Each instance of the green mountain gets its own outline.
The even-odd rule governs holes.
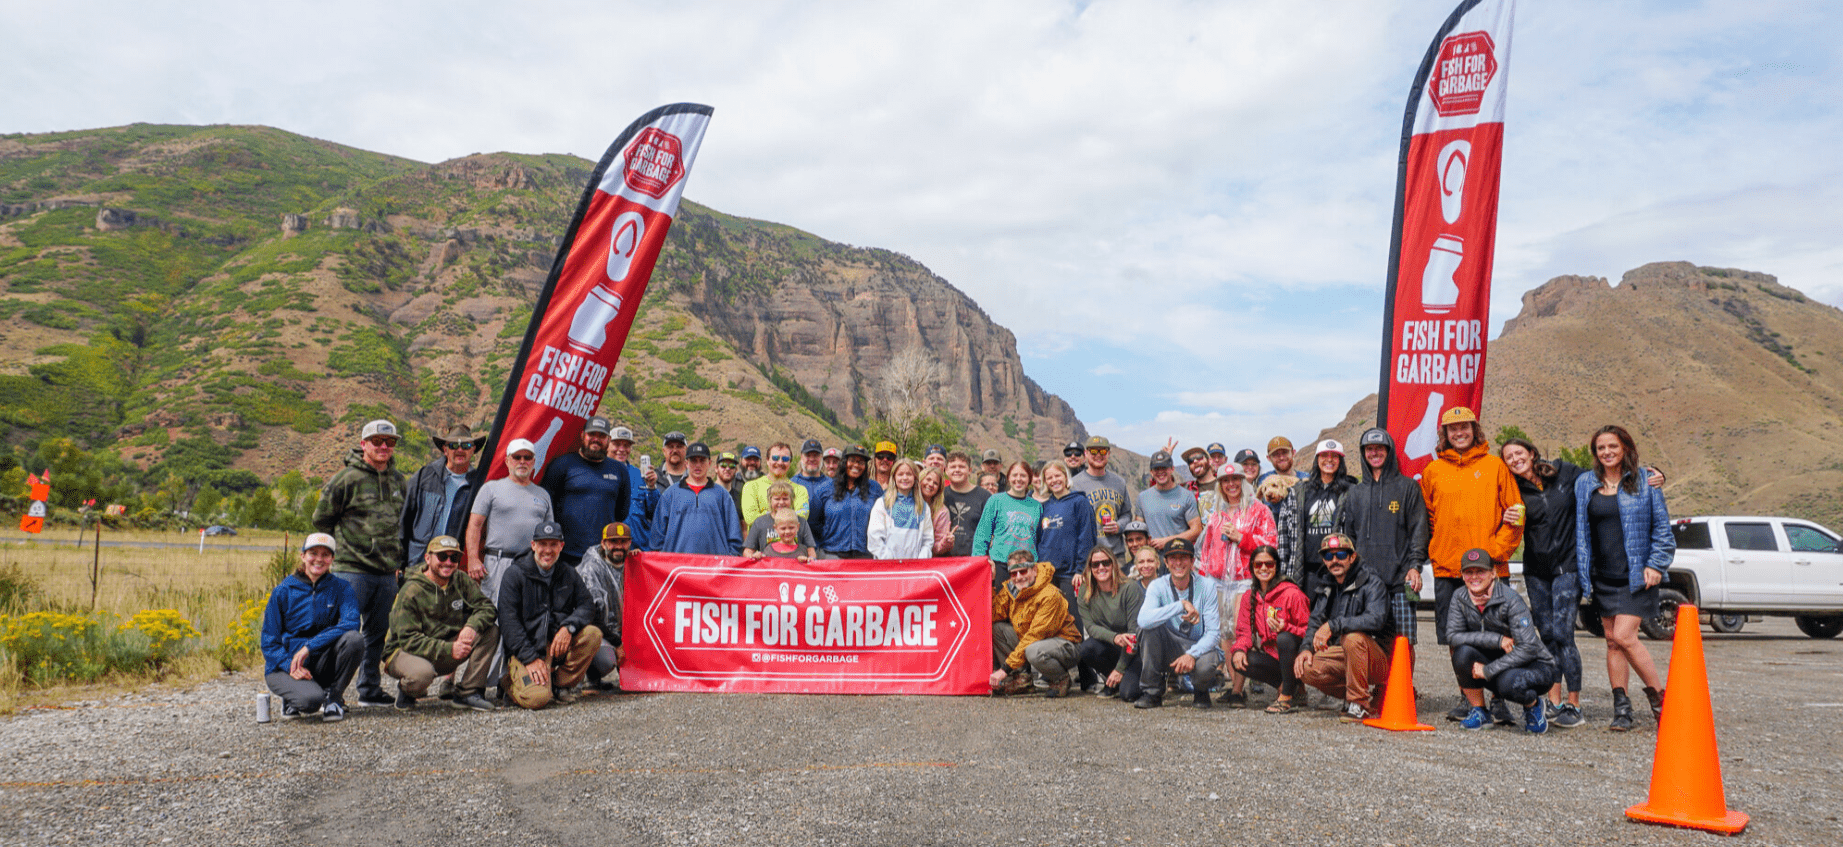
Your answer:
[[[312,478],[333,470],[364,420],[387,415],[405,424],[408,461],[430,454],[425,433],[454,423],[489,424],[535,300],[593,163],[568,155],[481,154],[431,165],[260,127],[133,126],[50,134],[0,136],[0,440],[19,449],[0,466],[41,462],[47,444],[121,459],[129,479],[58,485],[58,500],[126,497],[177,476],[188,485],[244,490],[293,470]],[[679,428],[722,448],[815,436],[832,445],[862,436],[865,425],[920,396],[926,413],[964,432],[963,447],[998,447],[1008,455],[1045,456],[1086,432],[1067,405],[1024,376],[1013,337],[952,286],[901,254],[834,243],[786,226],[728,216],[687,201],[667,243],[603,410],[643,434],[640,449],[658,453],[657,434]]]

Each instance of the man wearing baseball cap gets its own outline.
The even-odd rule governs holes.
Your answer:
[[[989,448],[982,453],[981,462],[981,472],[997,474],[1002,478],[1004,471],[1001,454],[998,450]]]
[[[315,528],[336,538],[339,548],[333,559],[333,574],[349,584],[357,602],[366,644],[365,659],[358,672],[358,706],[389,706],[395,702],[382,690],[379,666],[397,587],[397,573],[405,564],[401,523],[407,480],[394,466],[394,450],[400,434],[389,420],[372,420],[363,426],[359,445],[348,453],[343,467],[325,485],[311,520]]]
[[[650,518],[656,506],[658,492],[647,485],[646,477],[632,459],[632,450],[635,439],[634,431],[625,426],[616,426],[611,430],[609,455],[626,466],[629,483],[629,509],[625,522],[631,534],[632,550],[649,550],[649,538]]]
[[[1085,466],[1081,473],[1074,474],[1070,482],[1071,489],[1087,496],[1097,524],[1097,539],[1119,558],[1124,557],[1130,562],[1130,556],[1125,546],[1122,526],[1134,518],[1136,510],[1130,489],[1124,477],[1110,470],[1108,465],[1113,444],[1103,436],[1093,435],[1084,442]]]
[[[1294,470],[1294,450],[1292,442],[1284,436],[1274,436],[1267,445],[1268,457],[1273,466],[1273,470],[1263,474],[1255,481],[1257,485],[1271,476],[1278,474],[1294,480],[1303,480],[1311,475],[1303,471]]]
[[[799,472],[792,477],[793,481],[805,491],[805,500],[809,502],[817,489],[828,480],[828,475],[823,465],[824,450],[820,441],[808,438],[804,441],[801,448]],[[796,491],[796,499],[801,495]],[[807,515],[810,519],[810,506]]]
[[[1516,479],[1502,459],[1492,453],[1484,431],[1472,409],[1454,406],[1440,415],[1441,435],[1436,458],[1423,469],[1419,484],[1429,512],[1430,528],[1427,554],[1433,565],[1437,643],[1449,644],[1446,628],[1448,606],[1463,587],[1459,565],[1466,550],[1484,549],[1496,565],[1498,578],[1508,577],[1508,558],[1522,542],[1521,511],[1523,503]],[[1449,720],[1463,720],[1470,715],[1470,703],[1463,700],[1446,714]],[[1507,707],[1498,718],[1511,723]]]
[[[1180,538],[1192,544],[1201,532],[1201,520],[1196,499],[1189,491],[1177,483],[1172,456],[1168,452],[1161,450],[1151,455],[1150,465],[1152,486],[1140,492],[1138,499],[1140,514],[1148,525],[1152,538],[1152,543],[1162,549],[1167,541]]]
[[[1222,502],[1217,490],[1217,471],[1210,461],[1210,457],[1204,447],[1190,447],[1179,456],[1185,463],[1192,477],[1190,481],[1183,483],[1183,487],[1197,499],[1200,520],[1206,524],[1214,512],[1221,507]]]
[[[649,486],[661,491],[675,485],[688,475],[687,454],[688,443],[685,433],[675,430],[665,434],[662,439],[664,455],[663,466],[653,470],[647,481]]]
[[[445,535],[458,538],[464,535],[473,496],[473,487],[468,477],[474,458],[485,441],[484,437],[475,437],[467,425],[457,425],[449,428],[443,436],[430,437],[439,454],[408,480],[400,524],[401,542],[406,552],[405,569],[412,568],[422,561],[428,542],[436,536]]]
[[[577,573],[587,588],[595,605],[596,612],[593,624],[603,632],[603,641],[590,666],[588,681],[598,691],[612,691],[617,688],[603,679],[624,662],[624,650],[621,645],[622,621],[622,603],[625,562],[632,548],[631,530],[626,523],[617,522],[606,525],[600,533],[600,543],[588,550],[576,566]]]
[[[1179,537],[1170,539],[1159,549],[1168,572],[1148,585],[1137,619],[1141,632],[1138,649],[1142,651],[1142,697],[1132,705],[1144,710],[1161,706],[1168,684],[1167,677],[1189,675],[1197,708],[1211,708],[1209,689],[1215,683],[1217,666],[1221,663],[1219,598],[1215,580],[1193,573],[1195,552],[1190,540]]]
[[[1228,454],[1225,446],[1219,442],[1213,442],[1206,447],[1211,466],[1219,473],[1222,467],[1228,463]]]
[[[753,527],[754,521],[770,512],[769,488],[777,481],[796,482],[791,476],[793,454],[791,445],[783,441],[778,441],[769,446],[767,471],[762,476],[745,484],[742,491],[740,507],[743,527]],[[805,485],[795,484],[793,488],[793,509],[803,521],[810,516],[810,495]]]
[[[741,469],[739,473],[739,478],[746,483],[761,477],[763,473],[763,456],[759,447],[752,445],[745,445],[741,451]]]
[[[562,527],[547,520],[534,528],[527,552],[517,558],[506,575],[498,605],[506,658],[501,692],[521,708],[536,710],[555,702],[566,705],[575,700],[574,687],[584,679],[603,639],[600,629],[594,623],[595,607],[589,591],[572,567],[558,567],[564,543]]]
[[[1472,549],[1461,555],[1461,572],[1467,596],[1448,605],[1446,631],[1453,647],[1452,664],[1460,689],[1470,708],[1461,726],[1470,730],[1484,729],[1497,721],[1486,707],[1482,690],[1488,686],[1496,697],[1524,706],[1526,731],[1537,735],[1546,732],[1548,725],[1542,695],[1561,678],[1558,665],[1544,644],[1527,604],[1508,584],[1496,578],[1494,561],[1484,549]]]
[[[327,576],[334,565],[337,542],[326,533],[312,533],[304,540],[297,569],[271,590],[264,613],[260,643],[264,659],[265,682],[270,690],[282,699],[282,716],[291,719],[321,711],[323,722],[341,721],[347,714],[342,694],[360,667],[365,649],[363,636],[358,632],[360,617],[357,602],[348,581]]]
[[[462,566],[463,556],[459,540],[444,534],[431,540],[424,553],[424,567],[409,571],[392,607],[390,632],[385,643],[385,673],[398,680],[397,710],[413,709],[437,676],[453,674],[474,652],[488,658],[499,649],[499,633],[496,609]],[[480,695],[492,679],[492,664],[488,661],[471,661],[458,680],[451,706],[491,712],[495,707]]]
[[[890,487],[891,476],[899,451],[898,445],[891,441],[885,440],[877,443],[873,452],[874,463],[872,476],[875,482],[882,488],[886,490]]]
[[[1063,453],[1065,468],[1072,479],[1084,466],[1084,449],[1082,443],[1078,441],[1071,441],[1064,446]]]
[[[1427,511],[1418,483],[1401,473],[1392,438],[1383,428],[1370,428],[1359,439],[1362,481],[1348,492],[1340,520],[1341,531],[1351,537],[1366,567],[1381,580],[1388,593],[1396,632],[1415,644],[1417,627],[1415,613],[1407,593],[1421,591],[1421,565],[1426,561],[1429,530]]]
[[[658,543],[657,549],[664,552],[730,556],[740,555],[742,540],[738,513],[731,495],[708,476],[711,464],[709,447],[700,441],[686,447],[687,476],[661,493],[654,526]]]
[[[825,449],[822,455],[822,472],[829,480],[836,476],[843,460],[843,454],[840,448],[834,447]]]
[[[1338,530],[1341,524],[1345,497],[1357,481],[1346,474],[1343,447],[1337,440],[1327,439],[1318,444],[1313,457],[1314,475],[1292,486],[1298,512],[1295,547],[1301,554],[1301,572],[1304,576],[1303,586],[1310,597],[1316,585],[1326,579],[1326,569],[1318,554],[1324,539]]]
[[[572,566],[598,542],[601,528],[610,523],[626,520],[630,509],[631,488],[625,463],[609,459],[612,425],[606,417],[594,416],[586,422],[576,451],[559,456],[545,465],[541,484],[549,495],[557,522],[564,528],[565,544],[562,556],[564,563]]]
[[[1350,538],[1334,533],[1322,539],[1318,557],[1324,562],[1328,577],[1311,592],[1312,610],[1307,629],[1311,643],[1303,645],[1295,660],[1295,673],[1300,681],[1345,702],[1341,721],[1358,722],[1376,715],[1371,685],[1386,684],[1390,663],[1389,648],[1393,626],[1384,587],[1366,568],[1361,567]]]
[[[515,559],[527,553],[533,532],[538,525],[555,520],[550,493],[533,480],[536,457],[536,447],[529,439],[517,438],[509,442],[504,450],[508,476],[485,483],[476,497],[471,510],[465,544],[469,577],[475,580],[489,599],[499,603],[502,580]]]
[[[948,452],[942,444],[929,444],[924,450],[922,466],[933,468],[945,475],[945,468]]]
[[[1064,595],[1056,588],[1054,564],[1047,562],[1033,562],[1030,550],[1014,550],[1007,558],[1008,579],[994,591],[992,613],[994,669],[988,683],[999,694],[1017,694],[1030,690],[1031,684],[1026,668],[1035,671],[1048,686],[1047,697],[1067,696],[1071,683],[1071,673],[1078,665],[1079,631]]]

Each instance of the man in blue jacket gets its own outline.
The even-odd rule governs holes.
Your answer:
[[[658,492],[647,485],[640,468],[631,462],[631,453],[634,441],[634,432],[626,426],[615,426],[611,433],[609,455],[626,466],[630,486],[628,517],[624,522],[631,533],[632,549],[638,551],[654,549],[650,543],[650,527],[657,501]]]
[[[1195,551],[1188,539],[1176,538],[1167,541],[1160,551],[1169,573],[1154,580],[1147,589],[1137,620],[1141,633],[1137,648],[1142,651],[1143,694],[1133,707],[1147,709],[1161,706],[1169,677],[1189,675],[1198,709],[1212,706],[1208,693],[1221,660],[1218,590],[1215,580],[1193,573]]]
[[[688,470],[686,478],[667,488],[660,496],[655,518],[656,549],[665,552],[733,556],[740,555],[742,541],[739,518],[734,501],[729,492],[708,477],[711,463],[708,446],[700,441],[687,445],[686,458]]]
[[[463,537],[473,498],[473,490],[469,477],[473,460],[484,443],[485,437],[475,437],[467,425],[458,425],[450,428],[444,436],[430,439],[441,455],[423,467],[411,478],[406,489],[400,523],[403,547],[406,551],[405,572],[424,561],[424,554],[430,541],[444,535],[456,538]]]
[[[265,660],[265,683],[283,700],[282,717],[293,718],[320,711],[324,722],[342,721],[347,711],[342,694],[355,675],[364,656],[365,640],[359,630],[359,612],[356,597],[350,585],[342,579],[328,578],[333,562],[336,544],[331,534],[311,533],[304,541],[298,568],[272,590],[265,610],[260,644]]]

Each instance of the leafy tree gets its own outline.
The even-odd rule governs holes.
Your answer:
[[[200,521],[216,522],[223,502],[223,497],[217,489],[209,485],[204,485],[193,499],[193,513]]]
[[[1524,430],[1514,424],[1500,427],[1493,441],[1497,446],[1501,447],[1513,438],[1519,438],[1533,443],[1533,441]]]

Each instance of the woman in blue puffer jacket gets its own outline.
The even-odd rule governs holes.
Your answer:
[[[1607,645],[1607,669],[1614,702],[1613,732],[1632,729],[1632,707],[1626,691],[1630,670],[1638,672],[1655,719],[1662,716],[1663,681],[1648,651],[1638,637],[1640,621],[1659,613],[1659,587],[1675,554],[1675,541],[1662,491],[1644,483],[1636,446],[1626,429],[1611,424],[1598,430],[1589,444],[1596,464],[1591,472],[1580,475],[1574,484],[1577,575],[1583,594],[1591,591],[1602,617]]]

